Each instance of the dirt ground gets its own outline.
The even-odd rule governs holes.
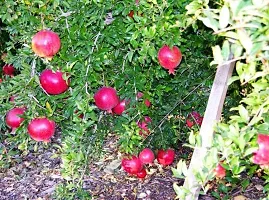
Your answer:
[[[99,160],[89,164],[90,175],[84,176],[83,183],[83,189],[87,191],[92,195],[93,199],[104,200],[133,200],[137,199],[146,200],[169,200],[175,199],[176,195],[172,187],[175,182],[179,185],[183,185],[183,180],[172,177],[171,167],[176,165],[181,152],[177,151],[176,159],[172,166],[164,168],[156,162],[151,166],[147,166],[148,175],[145,180],[140,180],[134,177],[129,176],[120,168],[120,154],[115,151],[116,145],[115,141],[110,140],[104,148],[105,152],[104,156]],[[61,162],[60,158],[54,158],[53,155],[59,151],[55,147],[46,149],[41,148],[36,152],[31,152],[26,156],[17,164],[5,170],[0,170],[0,200],[20,200],[24,199],[35,200],[48,200],[53,199],[52,195],[56,188],[57,184],[64,182],[60,172],[60,166]],[[250,184],[243,193],[240,187],[230,193],[231,199],[241,200],[248,199],[256,200],[264,197],[263,191],[263,181],[257,177],[253,177]],[[198,197],[202,200],[211,200],[216,199],[209,194],[215,189],[215,184],[213,181],[211,191],[206,195]]]

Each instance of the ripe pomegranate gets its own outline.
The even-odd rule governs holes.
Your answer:
[[[175,153],[173,149],[168,149],[165,151],[161,149],[161,151],[160,149],[157,153],[157,159],[160,164],[165,165],[163,166],[169,165],[173,163],[175,157]]]
[[[12,95],[9,99],[9,101],[14,103],[15,102],[15,98],[18,97],[16,95]]]
[[[262,134],[258,134],[258,138],[257,140],[259,147],[259,148],[255,153],[254,151],[253,161],[255,164],[264,165],[269,165],[269,135]]]
[[[194,124],[198,124],[200,126],[202,125],[203,117],[197,112],[194,111],[192,112],[187,116],[186,123],[189,128],[191,128]]]
[[[121,163],[122,166],[125,171],[130,174],[136,174],[141,171],[143,167],[142,163],[139,158],[135,157],[137,156],[132,156],[132,158],[128,159],[123,159]]]
[[[119,97],[117,96],[117,92],[114,88],[110,87],[102,87],[95,93],[94,97],[95,103],[98,108],[102,110],[105,110],[109,112],[112,112],[112,108],[114,108],[120,101],[119,102]]]
[[[28,128],[28,132],[32,139],[37,140],[35,141],[40,141],[49,142],[51,137],[52,137],[55,131],[55,122],[47,119],[48,118],[35,118],[29,123]]]
[[[148,126],[148,123],[152,122],[151,118],[147,116],[145,116],[143,121],[138,121],[137,124],[140,129],[139,133],[140,135],[145,137],[149,135],[150,133],[150,131],[147,126]]]
[[[69,80],[67,81],[63,79],[63,75],[64,73],[58,70],[59,71],[54,72],[50,69],[45,69],[40,75],[40,82],[43,89],[49,94],[55,95],[60,94],[66,91],[70,82]]]
[[[148,107],[152,106],[151,105],[151,102],[147,99],[145,99],[144,104]]]
[[[142,98],[144,94],[141,92],[137,92],[137,96],[136,94],[137,99],[138,99]]]
[[[146,148],[142,150],[139,155],[139,158],[143,164],[149,164],[153,163],[153,162],[155,158],[154,154],[152,150],[148,148]]]
[[[58,52],[61,46],[61,42],[59,36],[55,32],[48,30],[41,30],[33,36],[32,41],[32,49],[38,56],[43,57],[48,59],[52,59],[54,55]]]
[[[5,64],[2,69],[3,69],[3,74],[6,75],[13,76],[15,71],[15,69],[13,65],[11,64]]]
[[[137,177],[141,179],[144,179],[146,177],[147,173],[145,169],[143,168],[141,171],[136,174]]]
[[[20,115],[25,114],[23,113],[27,110],[24,108],[20,108],[16,107],[8,111],[8,112],[6,116],[6,124],[14,130],[15,129],[19,127],[24,120],[25,119],[19,116]]]
[[[224,178],[226,175],[226,170],[223,166],[222,168],[222,165],[221,166],[220,162],[214,170],[215,176],[219,178]]]
[[[125,111],[126,107],[129,103],[129,101],[125,100],[121,100],[123,101],[119,101],[121,102],[115,106],[112,110],[113,113],[119,115],[123,115],[121,114]]]
[[[0,77],[0,83],[4,82],[3,81]]]
[[[182,57],[182,56],[181,52],[177,46],[173,46],[172,49],[169,46],[165,45],[162,47],[161,47],[158,53],[158,58],[160,65],[164,68],[169,70],[169,74],[171,74],[175,75],[175,68],[180,64]]]

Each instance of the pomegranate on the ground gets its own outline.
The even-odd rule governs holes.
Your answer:
[[[130,174],[136,174],[142,170],[143,166],[142,161],[141,163],[140,159],[135,156],[132,156],[132,157],[128,159],[129,158],[126,158],[122,159],[121,165],[126,172]]]
[[[19,116],[25,113],[24,112],[27,110],[24,108],[22,108],[16,107],[8,111],[7,115],[6,116],[6,123],[10,128],[14,129],[19,127],[24,120],[25,119]]]
[[[117,92],[114,88],[110,87],[102,87],[95,93],[94,97],[95,103],[98,108],[102,110],[105,110],[109,112],[112,112],[112,108],[114,108],[120,101],[118,95],[117,97]]]
[[[48,30],[41,30],[33,36],[32,41],[32,49],[39,57],[43,57],[48,59],[52,59],[55,54],[59,51],[61,46],[61,42],[59,36],[55,32]]]
[[[182,56],[181,52],[177,46],[173,46],[171,49],[169,46],[165,45],[162,47],[161,47],[158,53],[158,60],[160,64],[163,68],[168,69],[169,73],[174,75],[175,73],[175,68],[180,64],[182,57]]]
[[[14,75],[15,69],[13,65],[11,64],[5,64],[2,69],[3,70],[3,74],[5,75],[12,76]]]
[[[175,157],[175,153],[173,149],[168,149],[165,151],[162,149],[158,151],[157,154],[157,159],[159,163],[165,166],[169,165],[173,163]]]
[[[139,155],[139,158],[143,164],[149,164],[153,163],[153,162],[155,158],[155,156],[152,150],[148,148],[146,148],[142,150]]]
[[[46,69],[41,73],[40,78],[40,82],[43,89],[49,94],[55,95],[60,94],[64,92],[68,89],[69,85],[68,87],[70,81],[69,80],[67,81],[63,79],[63,77],[64,73],[58,70],[55,72],[54,72],[50,69]]]
[[[46,118],[36,118],[32,120],[31,121],[28,126],[28,132],[32,139],[38,141],[40,141],[49,142],[51,138],[54,134],[55,130],[55,122]]]
[[[144,179],[146,177],[147,173],[145,169],[143,168],[141,171],[136,174],[137,177],[141,179]]]

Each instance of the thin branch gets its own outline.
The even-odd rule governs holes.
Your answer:
[[[260,28],[257,26],[248,24],[246,25],[238,25],[230,27],[225,28],[215,32],[212,34],[217,34],[228,31],[236,29],[245,28]]]
[[[158,126],[159,128],[159,125],[163,123],[163,122],[170,114],[177,106],[184,102],[185,99],[187,98],[198,88],[208,79],[214,75],[212,74],[209,76],[202,82],[198,85],[190,92],[181,100],[175,103],[175,104],[167,114],[159,121],[158,125],[153,128],[152,131],[154,131]]]

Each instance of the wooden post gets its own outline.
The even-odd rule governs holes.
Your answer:
[[[190,190],[192,192],[187,196],[186,200],[197,200],[200,192],[201,187],[198,183],[194,175],[193,170],[198,169],[198,170],[202,168],[202,163],[204,158],[206,154],[207,149],[211,147],[212,143],[214,129],[213,128],[216,122],[220,120],[221,114],[228,87],[227,83],[232,74],[234,68],[235,62],[231,62],[231,63],[218,66],[214,81],[209,98],[202,125],[200,130],[200,134],[202,138],[202,148],[195,148],[192,157],[187,176],[184,183],[184,187]]]

